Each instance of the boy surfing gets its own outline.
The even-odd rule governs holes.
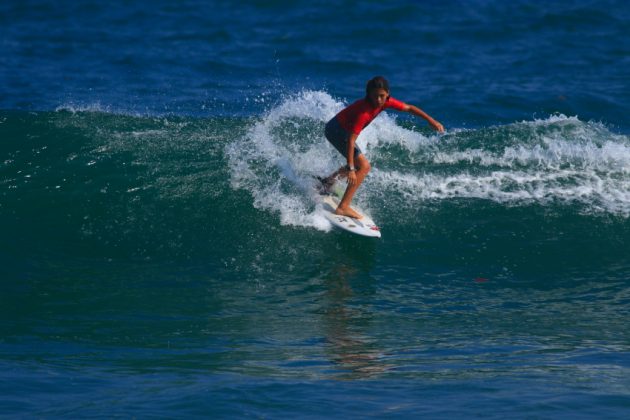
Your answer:
[[[334,183],[337,176],[348,179],[348,185],[345,192],[334,214],[360,219],[362,216],[350,207],[351,200],[371,168],[370,164],[356,143],[357,138],[363,129],[382,111],[389,108],[413,114],[426,120],[432,128],[441,133],[445,131],[443,125],[416,106],[407,104],[391,97],[388,80],[378,75],[367,82],[365,98],[356,101],[341,111],[326,124],[325,135],[327,139],[346,159],[347,163],[328,177],[320,179],[325,189],[329,189]]]

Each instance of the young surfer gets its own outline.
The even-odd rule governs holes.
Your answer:
[[[347,160],[347,164],[328,177],[320,180],[326,189],[331,187],[337,176],[348,178],[348,185],[344,195],[335,212],[337,214],[360,219],[362,216],[350,207],[353,196],[370,170],[370,164],[355,142],[363,129],[382,111],[389,108],[413,114],[426,120],[432,128],[439,132],[444,132],[443,126],[419,108],[405,103],[391,97],[388,81],[380,75],[368,81],[365,98],[358,100],[341,111],[326,124],[325,135],[328,140]]]

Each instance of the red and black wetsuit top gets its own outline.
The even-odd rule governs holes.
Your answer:
[[[388,108],[392,108],[396,110],[403,111],[407,105],[403,102],[393,98],[390,96],[382,107],[375,107],[365,98],[356,101],[338,113],[336,117],[339,123],[344,130],[357,135],[382,111]]]

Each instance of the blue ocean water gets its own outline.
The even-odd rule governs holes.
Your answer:
[[[0,309],[0,415],[8,417],[353,417],[627,418],[630,411],[630,219],[630,5],[618,0],[585,0],[549,2],[483,0],[430,2],[213,1],[93,2],[10,0],[0,3]],[[382,226],[382,240],[362,239],[331,229],[312,197],[313,177],[332,171],[344,161],[322,136],[325,121],[363,94],[366,80],[380,73],[390,80],[394,97],[419,106],[445,125],[446,134],[434,134],[424,122],[391,111],[380,115],[358,139],[373,167],[355,200]]]

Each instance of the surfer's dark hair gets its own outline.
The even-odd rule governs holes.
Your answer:
[[[376,76],[368,81],[367,83],[366,90],[366,98],[369,99],[369,92],[375,89],[383,89],[389,94],[390,90],[388,81],[383,77],[381,76]]]

